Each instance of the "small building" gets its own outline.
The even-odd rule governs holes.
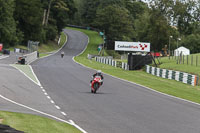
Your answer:
[[[190,55],[190,50],[182,46],[174,50],[174,56],[178,56],[182,54],[183,55]]]

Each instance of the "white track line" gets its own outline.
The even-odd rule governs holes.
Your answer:
[[[19,71],[29,79],[36,84],[39,85],[39,84],[32,79],[26,74],[21,70],[15,66],[13,65],[9,65],[12,67],[13,67]]]
[[[38,113],[41,114],[48,116],[55,119],[63,122],[68,124],[72,125],[71,122],[69,122],[65,120],[61,119],[57,117],[44,112],[37,110],[22,104],[16,102],[5,97],[1,95],[0,96],[1,98],[12,103],[25,108]]]
[[[0,96],[0,97],[10,102],[23,107],[31,110],[35,112],[37,112],[41,114],[43,114],[56,119],[60,121],[64,122],[73,126],[80,130],[81,132],[86,133],[87,133],[86,131],[79,126],[73,122],[73,123],[67,121],[56,117],[56,116],[51,115],[40,111],[24,105],[11,100],[1,95]],[[38,83],[37,83],[28,76],[22,71],[16,67],[11,65],[9,65],[17,69],[18,70],[28,78],[40,87],[44,93],[53,105],[54,104],[56,103],[52,100],[51,99],[46,92],[45,88],[44,90],[41,84],[33,70],[31,65],[29,65],[31,63],[35,61],[35,60],[31,62],[27,65],[29,66],[34,76]],[[54,53],[50,55],[49,56],[56,54],[58,52],[66,45],[67,41],[67,36],[65,33],[66,37],[66,40],[63,46],[58,50]],[[55,106],[59,111],[60,109],[60,107],[56,105]],[[65,116],[66,116],[66,113],[64,112],[60,112]],[[44,56],[46,57],[42,57],[44,58],[48,57],[48,56]]]
[[[41,84],[33,70],[31,65],[28,65],[31,70],[31,71],[33,74],[39,86],[41,87]]]
[[[116,77],[107,73],[101,72],[104,74],[112,77],[126,82],[139,86],[147,89],[157,93],[160,94],[170,97],[176,99],[189,103],[190,103],[200,106],[200,104],[195,102],[194,102],[184,99],[177,97],[167,94],[160,92],[148,87],[135,83],[127,80]],[[86,66],[75,61],[74,56],[72,60],[76,63],[84,67],[90,69],[98,71],[96,70],[98,69],[94,69]]]
[[[59,111],[60,109],[60,107],[56,105],[55,106]]]
[[[64,116],[68,115],[64,112],[61,112]]]
[[[81,128],[77,125],[76,125],[74,121],[70,120],[68,121],[78,129],[84,133],[88,133],[86,131]]]
[[[34,112],[36,112],[40,114],[42,114],[55,119],[60,121],[71,125],[75,127],[81,131],[83,133],[88,133],[86,131],[76,124],[71,120],[72,121],[67,121],[52,115],[38,110],[27,106],[16,102],[1,95],[0,96],[1,98],[7,101],[22,107],[30,110]],[[65,117],[66,113],[62,112],[61,112]]]
[[[135,83],[124,79],[119,78],[115,76],[111,75],[107,73],[101,72],[103,73],[114,78],[127,82],[141,87],[145,88],[149,90],[157,93],[158,94],[159,94],[169,97],[183,101],[189,103],[194,104],[200,106],[200,104],[195,102],[190,101],[185,99],[174,96],[160,92],[148,87]],[[97,69],[92,68],[84,65],[74,60],[76,59],[73,59],[77,56],[73,56],[72,60],[76,63],[84,67],[90,69],[98,71],[97,70]],[[87,46],[86,47],[81,53],[81,54],[76,55],[78,56],[80,55],[86,50]],[[88,44],[89,42],[89,36],[88,38]]]

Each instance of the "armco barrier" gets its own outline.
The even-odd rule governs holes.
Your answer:
[[[153,75],[164,78],[168,79],[172,79],[178,81],[194,86],[198,85],[199,76],[197,75],[193,75],[191,74],[178,71],[169,70],[165,69],[158,68],[147,65],[146,66],[146,72]]]
[[[25,64],[29,64],[30,63],[38,58],[37,55],[37,51],[36,51],[34,52],[33,52],[29,54],[24,55],[25,59]]]
[[[119,67],[125,70],[130,70],[128,68],[128,64],[123,62],[113,60],[113,59],[102,57],[95,57],[95,61],[105,64],[110,65],[114,67]]]

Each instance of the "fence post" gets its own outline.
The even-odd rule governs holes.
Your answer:
[[[175,53],[175,61],[176,59],[177,52],[175,51],[174,55]]]
[[[191,65],[193,65],[193,54],[191,57]]]
[[[198,56],[196,54],[196,66],[198,66]]]
[[[188,54],[187,56],[187,66],[188,64]]]
[[[184,58],[185,56],[183,54],[183,65],[184,63]]]

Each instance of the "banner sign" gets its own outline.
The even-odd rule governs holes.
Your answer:
[[[128,51],[143,52],[150,52],[150,43],[140,42],[129,42],[115,41],[115,50],[118,51]]]
[[[0,50],[1,52],[3,48],[3,44],[0,43]]]

